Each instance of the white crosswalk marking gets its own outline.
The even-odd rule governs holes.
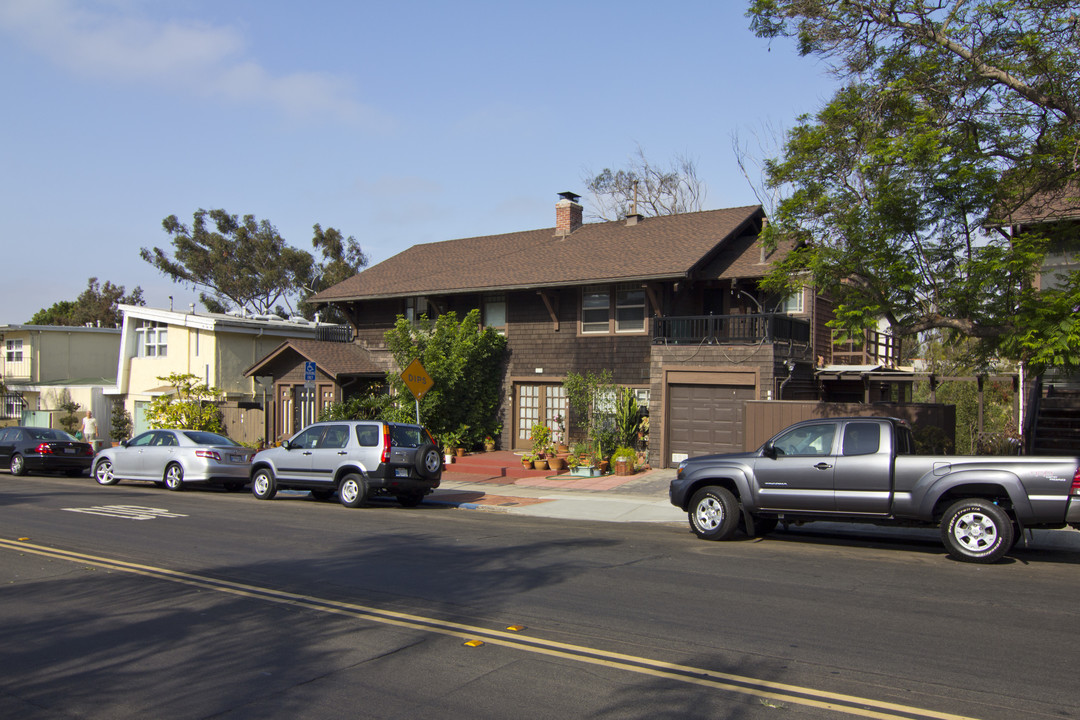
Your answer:
[[[62,508],[66,511],[137,520],[146,520],[158,518],[181,517],[186,517],[186,515],[173,513],[165,509],[123,505],[109,505],[84,508]]]

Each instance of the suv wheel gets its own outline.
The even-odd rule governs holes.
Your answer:
[[[442,468],[442,456],[438,449],[432,443],[423,443],[417,450],[415,456],[415,466],[420,476],[429,479],[434,479],[438,477]]]
[[[365,479],[359,473],[350,473],[342,478],[338,491],[341,504],[346,507],[353,508],[358,507],[363,504],[366,498],[368,489]]]
[[[268,468],[261,468],[256,472],[252,478],[252,490],[253,494],[257,499],[264,500],[268,500],[273,499],[277,492],[277,485],[273,474]]]

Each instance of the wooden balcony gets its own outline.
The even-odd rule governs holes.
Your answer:
[[[778,313],[760,314],[681,316],[652,318],[652,332],[653,344],[699,345],[704,344],[747,344],[787,342],[810,342],[810,325],[808,321]]]
[[[832,363],[838,365],[871,365],[895,368],[899,365],[901,354],[901,341],[893,335],[875,330],[867,330],[861,338],[849,338],[843,341],[837,340],[834,333]]]

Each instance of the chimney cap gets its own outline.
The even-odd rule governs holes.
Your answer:
[[[566,191],[558,193],[559,196],[567,200],[575,203],[579,201],[581,196],[577,194],[570,191]]]

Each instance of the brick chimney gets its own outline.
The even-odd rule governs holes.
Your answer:
[[[556,203],[556,237],[566,237],[583,224],[583,207],[578,202],[580,196],[572,192],[567,191],[558,194],[563,199]]]

